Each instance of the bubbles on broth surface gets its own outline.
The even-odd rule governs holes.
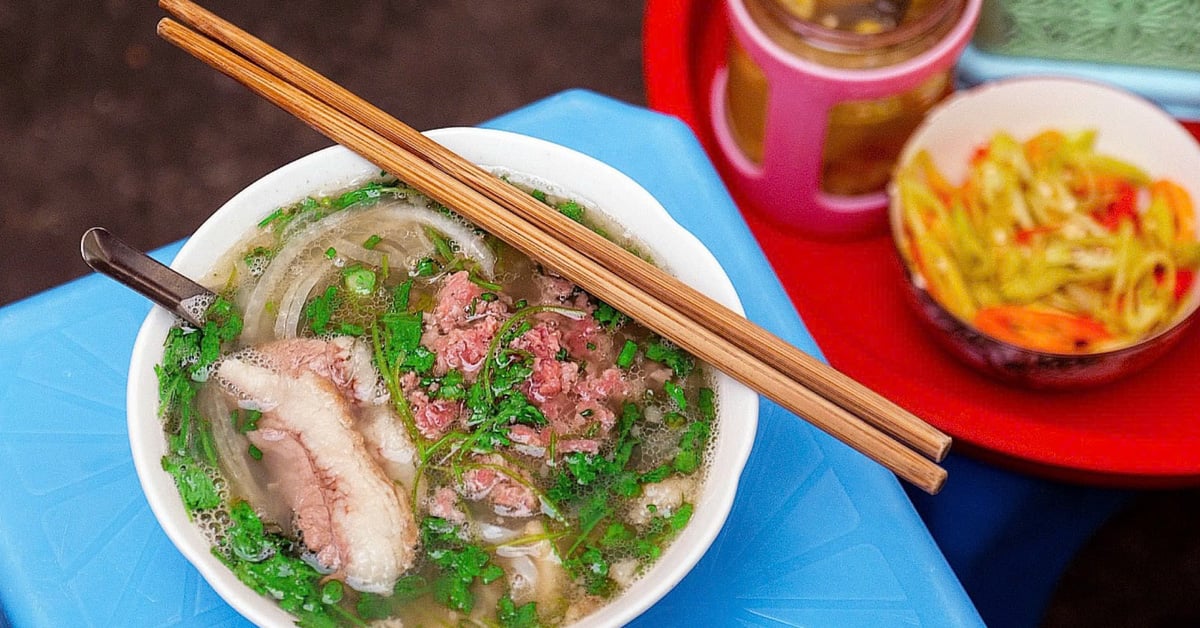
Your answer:
[[[218,469],[206,468],[206,473],[213,481],[222,505],[216,508],[195,511],[193,518],[195,524],[198,529],[213,547],[223,547],[226,543],[226,533],[232,523],[225,505],[229,503],[231,494],[227,481]]]
[[[179,304],[193,319],[203,321],[209,308],[215,300],[215,295],[211,294],[201,294],[186,298]]]

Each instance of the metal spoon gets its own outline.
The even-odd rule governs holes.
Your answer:
[[[89,266],[145,296],[155,303],[169,310],[194,326],[201,327],[204,323],[204,311],[216,296],[213,292],[128,245],[102,227],[94,227],[84,233],[81,240],[81,255]]]

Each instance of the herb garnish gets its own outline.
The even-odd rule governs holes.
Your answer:
[[[691,373],[695,366],[694,358],[685,351],[664,338],[656,336],[644,349],[644,354],[646,358],[663,364],[671,368],[679,378],[684,379]]]
[[[450,521],[435,517],[427,517],[422,520],[420,530],[422,542],[429,559],[442,570],[431,586],[434,597],[438,602],[452,609],[468,613],[473,609],[475,600],[470,588],[476,580],[484,584],[488,584],[503,576],[504,572],[499,566],[491,562],[491,555],[481,547],[464,541],[461,529]]]
[[[217,475],[217,458],[209,420],[196,412],[193,403],[201,382],[207,379],[209,370],[220,355],[222,344],[233,340],[242,331],[242,317],[225,297],[217,297],[205,312],[205,324],[199,329],[180,326],[171,328],[165,341],[162,362],[154,368],[158,379],[160,416],[164,419],[168,440],[168,452],[161,461],[163,469],[172,475],[189,514],[198,510],[214,508],[221,504],[215,482]]]
[[[291,554],[293,542],[285,537],[265,531],[263,523],[248,503],[240,500],[228,510],[231,522],[222,545],[213,548],[213,553],[233,571],[241,581],[259,593],[276,599],[282,609],[297,616],[301,626],[322,627],[339,625],[334,613],[359,624],[363,622],[335,605],[325,601],[327,587],[332,597],[332,589],[327,586],[318,588],[322,575],[306,562]]]

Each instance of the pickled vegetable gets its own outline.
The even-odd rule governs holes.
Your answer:
[[[1196,241],[1194,204],[1186,189],[1171,180],[1155,180],[1135,164],[1095,151],[1095,131],[1068,133],[1050,129],[1024,141],[1000,132],[973,153],[966,180],[955,186],[940,173],[927,152],[921,151],[897,171],[895,195],[900,205],[905,241],[901,251],[931,296],[955,316],[997,339],[1028,348],[1062,354],[1091,353],[1130,345],[1171,325],[1188,297],[1200,259],[1200,242]]]

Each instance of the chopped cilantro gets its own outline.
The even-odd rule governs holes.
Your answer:
[[[466,388],[464,385],[465,380],[462,372],[456,369],[450,369],[444,376],[437,380],[439,386],[433,396],[438,399],[455,400],[460,400],[466,398]]]
[[[382,241],[382,237],[376,234],[372,234],[362,244],[363,248],[368,250],[372,250]]]
[[[545,204],[549,204],[547,196],[545,192],[539,189],[534,189],[529,194],[539,201]]]
[[[643,483],[643,484],[660,482],[667,478],[672,472],[672,466],[664,464],[643,474],[639,478],[639,482]]]
[[[475,452],[489,452],[494,444],[507,442],[507,429],[514,424],[523,424],[538,427],[547,424],[547,419],[540,409],[532,403],[521,389],[533,372],[534,357],[530,353],[508,347],[509,343],[533,327],[528,320],[532,315],[549,310],[548,306],[532,306],[517,311],[501,325],[491,342],[475,381],[467,391],[465,402],[468,412],[467,424],[475,429],[468,447]]]
[[[693,450],[682,450],[676,454],[673,462],[674,468],[681,473],[693,473],[699,465],[699,455]]]
[[[248,448],[248,453],[250,457],[256,460],[261,460],[263,456],[263,452],[258,447],[251,443]]]
[[[679,378],[686,378],[694,368],[695,364],[693,357],[683,350],[664,338],[657,337],[644,348],[646,358],[663,364],[671,368]]]
[[[502,628],[536,628],[540,625],[537,614],[536,602],[531,601],[520,606],[516,605],[510,594],[506,594],[497,602],[497,618]]]
[[[189,512],[218,506],[220,501],[213,482],[216,465],[216,453],[209,421],[194,410],[193,402],[202,381],[207,378],[209,367],[219,358],[222,344],[236,338],[243,328],[241,316],[227,299],[218,296],[205,312],[206,321],[202,328],[174,327],[167,334],[162,362],[155,367],[159,388],[160,413],[164,420],[169,452],[161,461],[163,469],[172,475],[183,500]]]
[[[556,207],[558,211],[567,217],[576,222],[582,223],[584,218],[584,209],[581,205],[574,201],[563,201],[565,202],[558,203]]]
[[[589,594],[602,596],[606,597],[612,593],[615,584],[608,576],[610,563],[598,548],[590,547],[576,557],[564,561],[564,566],[573,577],[583,582],[585,589]]]
[[[573,452],[563,456],[567,468],[575,478],[577,483],[586,486],[593,483],[599,477],[608,470],[609,461],[602,456],[586,454],[581,452]]]
[[[429,591],[429,586],[426,580],[422,576],[414,574],[402,577],[397,581],[390,595],[367,593],[360,594],[356,607],[357,614],[363,620],[367,621],[384,619],[394,616],[406,601],[426,595]]]
[[[420,344],[423,316],[422,312],[401,312],[389,311],[379,317],[378,322],[382,330],[381,343],[383,356],[386,362],[385,366],[390,373],[398,370],[413,371],[420,374],[430,371],[437,357],[427,348]]]
[[[593,316],[601,326],[611,331],[620,327],[630,320],[628,317],[603,301],[598,301]]]
[[[331,285],[319,296],[310,301],[304,308],[304,314],[309,322],[309,327],[316,335],[326,335],[334,311],[342,302],[336,285]]]
[[[421,522],[421,535],[426,554],[433,564],[439,567],[441,572],[431,585],[434,599],[448,608],[468,613],[473,609],[475,600],[471,587],[476,580],[486,585],[505,575],[499,566],[491,562],[491,555],[481,547],[464,541],[459,527],[444,519],[426,516]]]
[[[325,602],[325,587],[318,586],[323,576],[302,559],[287,552],[292,542],[284,537],[266,532],[262,522],[247,502],[239,501],[231,507],[229,513],[231,524],[226,531],[226,537],[222,545],[214,549],[214,553],[233,571],[241,581],[257,592],[276,599],[282,609],[297,616],[301,626],[336,626],[337,622],[331,614],[333,606]]]
[[[711,431],[709,423],[701,421],[690,422],[680,440],[680,450],[674,458],[673,465],[678,472],[685,473],[692,473],[699,467],[701,454]]]
[[[336,249],[334,247],[330,247],[325,250],[325,255],[328,259],[333,260],[337,255]]]
[[[671,529],[677,532],[683,529],[690,520],[694,510],[693,504],[688,503],[684,503],[668,518]]]
[[[264,260],[269,260],[273,257],[274,253],[271,249],[261,246],[256,246],[245,255],[243,257],[243,261],[246,266],[252,267],[256,264]]]
[[[229,342],[237,338],[242,331],[243,321],[240,314],[229,299],[218,296],[206,311],[205,315],[207,322],[215,324],[217,335],[221,342]]]
[[[174,478],[176,486],[189,513],[199,510],[215,508],[220,505],[221,501],[213,480],[215,471],[209,468],[201,462],[176,455],[166,455],[161,460],[162,468]]]

